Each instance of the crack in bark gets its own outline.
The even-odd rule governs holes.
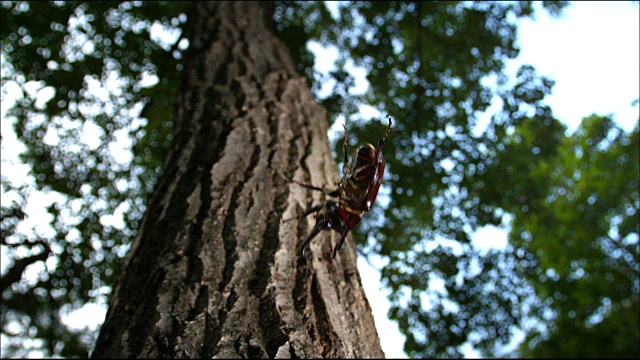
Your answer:
[[[227,315],[233,308],[238,297],[235,286],[239,284],[232,284],[233,273],[236,268],[238,259],[238,238],[236,232],[236,213],[241,204],[241,201],[247,201],[247,213],[253,204],[253,196],[240,197],[249,181],[253,177],[253,173],[259,160],[260,148],[255,146],[243,176],[233,188],[233,192],[228,207],[231,211],[227,212],[222,234],[225,252],[225,261],[222,276],[222,280],[219,285],[218,289],[220,293],[227,297],[226,306],[221,308],[218,313],[218,325],[216,331],[214,331],[214,343],[218,343],[221,339],[223,329],[227,319]],[[255,144],[255,126],[249,121],[250,128],[249,132],[250,138],[249,144]]]
[[[273,258],[279,244],[279,227],[283,212],[286,205],[286,200],[288,196],[288,190],[277,195],[275,199],[274,208],[267,217],[267,223],[263,237],[263,243],[257,265],[257,270],[254,278],[250,280],[249,285],[251,293],[258,298],[263,296],[270,279],[269,267],[273,265]]]
[[[135,306],[133,302],[127,302],[123,309],[123,313],[128,313],[132,311],[128,309],[135,308],[134,313],[130,318],[136,320],[127,331],[127,335],[132,334],[136,334],[136,336],[126,336],[126,351],[130,354],[139,354],[144,347],[149,333],[157,321],[158,315],[155,309],[159,300],[157,296],[152,296],[147,301],[146,299],[144,307]],[[160,283],[164,277],[164,270],[160,269],[152,273],[150,277],[146,279],[148,283],[153,284]]]
[[[207,313],[206,311],[209,300],[208,286],[204,285],[200,287],[199,292],[195,300],[194,305],[189,314],[187,318],[184,319],[187,321],[192,321],[199,315],[203,313]]]
[[[266,353],[271,358],[275,357],[279,347],[286,343],[289,339],[283,330],[286,325],[276,310],[275,298],[268,296],[260,300],[260,322]]]
[[[316,329],[318,333],[318,339],[322,347],[321,352],[323,357],[327,358],[330,357],[341,357],[332,350],[337,346],[331,343],[336,342],[337,337],[329,320],[329,316],[316,275],[314,275],[311,282],[311,297],[313,305],[313,310],[315,319]]]
[[[235,261],[237,258],[236,248],[237,242],[234,232],[235,224],[235,211],[230,211],[225,219],[222,235],[225,253],[224,266],[222,274],[222,281],[219,283],[218,290],[221,294],[225,294],[225,289],[230,282],[233,273]],[[214,333],[214,343],[217,344],[221,338],[223,325],[225,323],[227,310],[222,307],[220,307],[218,315],[218,325]],[[235,209],[238,204],[238,198],[242,188],[242,183],[234,187],[230,200],[229,209]]]
[[[308,299],[307,278],[311,275],[311,270],[307,264],[307,260],[301,256],[298,256],[297,266],[296,264],[297,271],[293,293],[293,297],[295,309],[300,313],[304,314]],[[299,221],[297,228],[297,239],[304,239],[308,229],[306,221]],[[297,248],[296,251],[298,254]]]
[[[300,358],[297,354],[295,350],[295,349],[291,343],[289,345],[289,349],[291,357],[291,359],[300,359]]]

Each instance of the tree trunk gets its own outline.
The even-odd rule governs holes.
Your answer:
[[[334,260],[330,253],[338,238],[337,233],[324,231],[312,241],[307,259],[299,257],[298,246],[313,225],[314,218],[300,219],[303,210],[324,200],[322,193],[314,192],[283,180],[290,177],[320,187],[333,187],[338,175],[327,137],[327,112],[314,101],[304,78],[298,76],[286,46],[267,30],[259,4],[255,2],[196,2],[185,30],[191,45],[184,61],[182,91],[177,106],[174,145],[168,156],[111,298],[107,315],[92,356],[96,358],[172,357],[383,357],[369,304],[365,296],[356,264],[356,249],[350,238]],[[283,223],[282,218],[295,218]]]

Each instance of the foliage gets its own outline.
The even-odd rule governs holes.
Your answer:
[[[505,72],[506,61],[517,56],[517,20],[535,15],[533,2],[374,2],[342,3],[337,17],[320,2],[277,2],[273,10],[273,28],[288,45],[301,74],[305,74],[315,92],[332,83],[331,95],[319,99],[336,120],[339,114],[349,120],[350,144],[377,141],[385,126],[362,118],[358,112],[363,103],[393,115],[395,123],[385,146],[388,167],[378,203],[357,229],[356,239],[363,256],[384,258],[383,281],[391,290],[391,315],[407,338],[405,350],[410,357],[461,357],[461,346],[468,342],[488,356],[502,355],[500,346],[509,343],[516,328],[529,331],[521,353],[532,356],[637,355],[638,325],[625,319],[638,315],[638,132],[627,136],[606,117],[587,117],[579,131],[569,137],[544,101],[554,82],[537,75],[533,67],[522,67],[513,80]],[[35,283],[10,281],[9,271],[2,276],[2,332],[18,344],[13,355],[25,356],[18,343],[25,335],[44,340],[45,355],[82,356],[91,343],[59,321],[60,316],[90,301],[101,301],[118,271],[118,261],[133,236],[170,140],[172,100],[178,93],[181,51],[189,42],[178,39],[186,3],[176,2],[4,2],[2,29],[2,87],[4,100],[11,88],[22,94],[6,116],[26,148],[20,157],[30,168],[31,180],[21,185],[2,172],[2,253],[12,260],[9,269],[20,270],[22,264],[42,264],[42,254],[50,254]],[[35,190],[61,195],[48,209],[53,224],[47,231],[29,232],[21,228],[29,198]],[[488,224],[511,229],[508,247],[503,250],[480,251],[470,238],[474,231]],[[308,44],[312,40],[339,50],[337,68],[327,75],[316,73]],[[370,88],[366,94],[350,94],[355,78],[345,69],[352,65],[365,67]],[[169,41],[152,37],[154,25],[174,34]],[[565,3],[543,2],[545,9],[558,15]],[[605,354],[604,340],[617,349]],[[614,329],[634,334],[628,341]],[[48,102],[35,99],[53,92]],[[118,139],[128,144],[118,152]],[[82,138],[92,131],[99,139]],[[130,154],[123,161],[116,153]]]
[[[531,254],[530,261],[537,263],[527,275],[543,302],[553,311],[550,335],[534,331],[530,334],[523,352],[534,357],[636,357],[640,352],[640,321],[638,316],[640,284],[639,274],[638,211],[640,200],[638,193],[639,155],[639,135],[637,126],[632,134],[625,134],[610,118],[593,115],[584,119],[579,129],[571,137],[562,137],[559,144],[546,148],[549,132],[536,131],[532,123],[523,124],[504,151],[509,157],[531,152],[539,154],[525,169],[510,169],[498,164],[494,173],[526,179],[528,189],[521,189],[527,196],[526,206],[519,203],[514,196],[504,200],[505,207],[516,216],[509,241],[524,253]],[[485,183],[490,184],[494,179],[487,178]]]
[[[17,136],[25,146],[19,158],[30,168],[29,177],[22,182],[2,171],[2,253],[11,260],[7,265],[15,270],[24,254],[45,254],[46,266],[37,258],[23,264],[39,270],[35,283],[28,283],[18,271],[15,280],[3,275],[1,312],[3,334],[12,335],[4,355],[26,356],[23,338],[35,338],[34,349],[42,351],[43,356],[85,356],[92,340],[80,331],[70,330],[60,317],[90,301],[102,303],[118,272],[119,262],[136,230],[165,152],[170,143],[171,99],[175,97],[178,67],[169,44],[150,36],[151,27],[174,28],[180,24],[181,3],[170,4],[129,2],[2,2],[2,100],[17,99],[2,121],[10,121]],[[25,208],[37,192],[54,195],[47,208],[50,217],[43,228],[30,229],[19,225],[25,221]],[[143,102],[154,98],[153,106],[147,105],[140,116]],[[146,84],[155,77],[158,83],[151,88]]]

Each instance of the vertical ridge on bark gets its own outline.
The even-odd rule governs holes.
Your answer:
[[[261,19],[259,4],[252,2],[196,2],[186,31],[191,45],[185,60],[183,89],[177,107],[175,140],[117,284],[114,288],[107,317],[92,357],[383,357],[369,306],[357,274],[355,246],[349,240],[334,261],[329,254],[338,237],[325,231],[311,243],[311,257],[299,259],[297,248],[314,220],[297,218],[307,206],[326,200],[319,194],[288,183],[283,179],[292,177],[319,186],[332,186],[339,176],[328,144],[326,112],[313,98],[305,79],[297,76],[286,47],[266,29]],[[284,224],[282,218],[296,218]]]

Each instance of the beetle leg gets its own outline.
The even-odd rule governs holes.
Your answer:
[[[388,113],[387,115],[388,120],[389,118],[389,123],[387,128],[384,134],[382,139],[380,140],[378,146],[378,148],[379,150],[384,143],[390,130],[392,123],[392,118]]]
[[[343,144],[344,158],[344,164],[343,168],[348,166],[348,131],[346,125],[347,124],[343,124],[343,127],[345,131],[345,136]]]
[[[305,252],[306,248],[309,243],[322,229],[322,228],[321,224],[317,222],[310,233],[307,236],[300,248],[300,256],[303,257],[305,256]]]
[[[302,183],[292,179],[289,179],[289,181],[296,184],[309,189],[314,190],[320,191],[324,193],[329,196],[333,196],[334,197],[339,196],[340,193],[339,188],[335,190],[328,190],[310,185]]]
[[[326,205],[323,203],[315,206],[313,206],[308,209],[303,213],[303,217],[305,217],[309,215],[314,212],[316,212],[323,208]]]
[[[306,248],[309,243],[321,230],[328,229],[332,229],[332,224],[331,220],[327,216],[327,211],[331,211],[337,204],[332,201],[329,201],[316,205],[306,210],[303,214],[304,218],[314,212],[316,213],[316,222],[314,226],[310,232],[305,239],[300,247],[300,255],[304,257]]]
[[[340,189],[339,187],[336,189],[325,193],[328,195],[334,197],[339,197],[340,195]]]
[[[392,118],[388,113],[387,116],[388,120],[389,118],[389,123],[387,128],[381,140],[379,140],[378,146],[376,149],[376,154],[375,156],[378,163],[378,165],[381,161],[382,148],[389,132],[392,124]]]
[[[319,211],[324,205],[324,203],[312,207],[306,210],[301,217],[302,218],[303,218],[311,214],[311,213]],[[292,218],[284,219],[282,221],[283,223],[287,222],[293,219],[295,219],[298,217],[290,217]]]
[[[333,251],[333,257],[334,259],[336,255],[338,251],[339,251],[343,244],[349,231],[349,229],[346,225],[342,230],[341,233],[341,237]]]

